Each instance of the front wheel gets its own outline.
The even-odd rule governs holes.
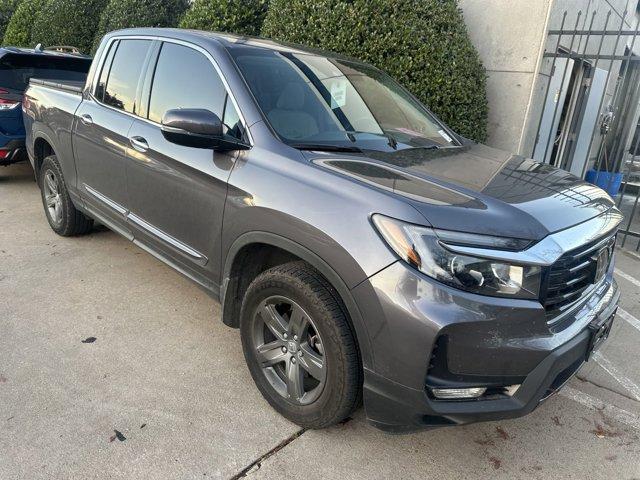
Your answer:
[[[56,156],[52,155],[44,159],[39,174],[39,181],[41,189],[41,194],[46,216],[51,228],[58,234],[62,236],[70,236],[86,234],[91,231],[94,221],[75,208],[70,196],[62,173],[61,168]]]
[[[306,428],[322,428],[339,422],[348,416],[358,404],[361,385],[361,367],[356,343],[343,307],[335,291],[319,273],[303,262],[293,262],[272,268],[259,275],[250,285],[243,300],[241,315],[241,332],[244,354],[254,381],[265,398],[278,412],[291,421]]]

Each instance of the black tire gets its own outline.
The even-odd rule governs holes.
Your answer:
[[[41,191],[41,195],[46,217],[52,229],[61,236],[76,236],[86,234],[92,230],[93,220],[77,210],[70,197],[57,156],[53,155],[45,158],[40,169],[38,178]]]
[[[287,419],[305,428],[322,428],[338,423],[350,415],[360,402],[362,383],[362,369],[357,344],[344,307],[336,291],[321,274],[304,262],[299,261],[276,266],[257,276],[249,286],[243,299],[240,317],[240,327],[244,354],[251,374],[259,390],[272,407]],[[260,331],[264,306],[274,298],[287,299],[301,308],[308,318],[306,335],[314,335],[308,339],[301,338],[296,357],[294,348],[283,354],[288,358],[270,369],[260,363],[258,348],[267,346],[266,338],[262,343],[256,341],[256,332]],[[276,389],[273,379],[287,381],[291,364],[297,360],[303,376],[303,392],[307,384],[317,382],[308,370],[302,369],[304,362],[308,366],[313,355],[304,357],[304,351],[309,352],[313,338],[316,338],[314,355],[319,353],[321,347],[321,357],[325,369],[320,392],[318,386],[310,392],[304,392],[303,399],[313,392],[312,402],[305,404],[292,400],[292,394]],[[283,313],[281,317],[293,324],[293,313]],[[265,324],[267,335],[272,330]],[[282,340],[273,336],[275,340],[268,345]]]

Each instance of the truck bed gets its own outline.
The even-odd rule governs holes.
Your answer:
[[[35,78],[30,78],[30,84],[35,85],[47,87],[65,91],[70,93],[81,94],[83,89],[84,89],[85,83],[84,81],[74,81],[52,80],[39,79]]]

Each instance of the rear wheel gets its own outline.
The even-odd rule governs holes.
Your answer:
[[[86,234],[91,231],[94,221],[76,209],[71,199],[63,177],[62,170],[56,156],[52,155],[44,159],[43,163],[40,169],[39,178],[42,199],[47,219],[52,229],[61,236],[70,236]]]
[[[303,262],[293,262],[267,270],[251,283],[244,297],[241,314],[241,331],[244,354],[255,382],[262,394],[277,411],[293,422],[307,428],[321,428],[337,423],[349,415],[358,403],[361,384],[361,370],[356,343],[343,307],[335,291],[319,273]]]

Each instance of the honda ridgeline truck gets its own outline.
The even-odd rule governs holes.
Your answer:
[[[514,417],[526,414],[563,386],[608,336],[620,296],[612,275],[615,237],[621,216],[608,194],[564,171],[461,138],[384,72],[356,60],[259,39],[173,29],[137,29],[112,32],[103,39],[84,85],[32,80],[23,105],[29,157],[36,173],[47,218],[54,232],[66,236],[90,233],[94,221],[104,224],[201,285],[223,304],[222,322],[239,329],[244,355],[258,389],[277,411],[300,426],[318,428],[340,422],[363,400],[369,422],[390,432]]]

